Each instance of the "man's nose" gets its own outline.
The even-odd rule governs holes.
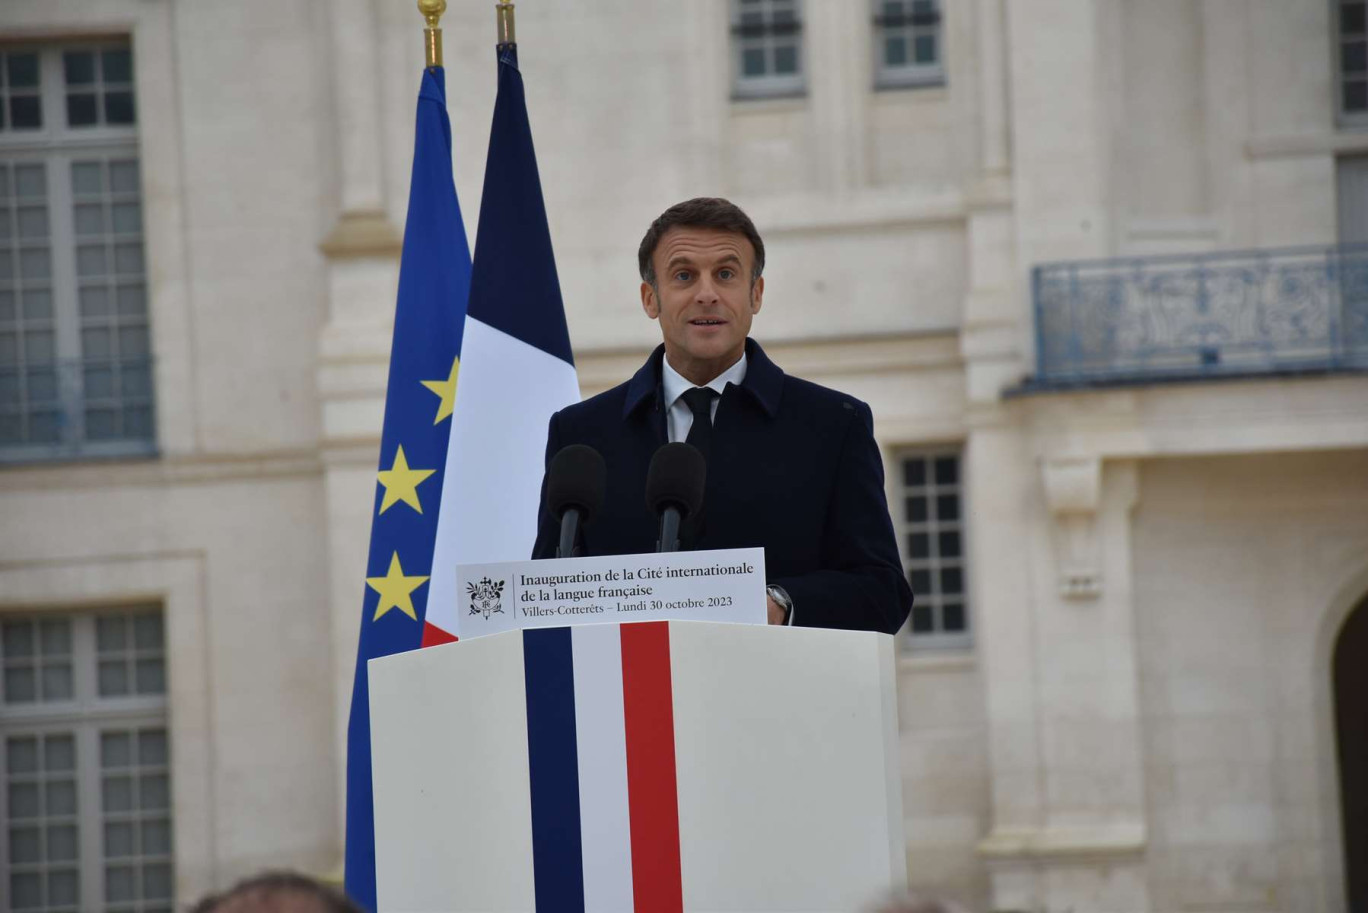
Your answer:
[[[712,278],[705,275],[700,280],[697,287],[695,297],[697,302],[703,304],[709,304],[714,303],[719,299]]]

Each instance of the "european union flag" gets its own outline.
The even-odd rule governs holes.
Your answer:
[[[347,809],[345,859],[345,890],[368,911],[377,908],[367,660],[420,647],[433,557],[471,274],[471,259],[452,175],[452,147],[442,68],[425,70],[419,95],[408,213],[404,237],[362,617],[348,736]]]

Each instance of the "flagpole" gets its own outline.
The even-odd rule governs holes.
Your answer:
[[[514,3],[509,0],[500,0],[496,5],[497,28],[498,36],[497,43],[499,47],[516,44],[516,37]]]
[[[447,7],[446,0],[418,0],[417,6],[426,23],[425,33],[426,67],[430,69],[443,67],[442,34],[439,22]]]

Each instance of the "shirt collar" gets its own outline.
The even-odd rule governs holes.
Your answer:
[[[697,386],[676,371],[669,363],[668,358],[662,358],[662,378],[663,404],[666,410],[671,409],[682,394]],[[740,386],[746,374],[747,368],[747,357],[744,351],[738,361],[703,386],[713,389],[720,397],[729,382]]]
[[[771,419],[778,414],[784,379],[784,372],[769,359],[759,344],[753,339],[746,339],[746,372],[744,381],[739,385],[764,411]],[[658,345],[646,362],[628,382],[623,408],[624,418],[651,401],[656,409],[662,409],[663,392],[661,381],[664,362],[664,345]]]

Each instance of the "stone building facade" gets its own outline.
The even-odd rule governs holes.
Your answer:
[[[903,635],[899,677],[911,886],[987,911],[1344,911],[1367,900],[1364,826],[1349,810],[1368,790],[1352,725],[1368,708],[1347,670],[1368,662],[1364,641],[1340,637],[1368,597],[1368,318],[1357,242],[1368,241],[1368,41],[1362,0],[655,0],[523,4],[518,11],[522,66],[581,385],[589,395],[626,378],[659,337],[639,310],[634,254],[643,229],[669,203],[699,194],[730,196],[753,215],[769,246],[767,305],[754,332],[785,370],[856,394],[873,406],[901,548],[922,607]],[[420,17],[402,0],[6,0],[0,14],[0,350],[0,622],[3,626],[0,908],[66,909],[73,895],[164,909],[268,865],[333,873],[340,862],[343,751],[421,55]],[[494,87],[493,9],[462,2],[444,16],[456,182],[473,237]]]

